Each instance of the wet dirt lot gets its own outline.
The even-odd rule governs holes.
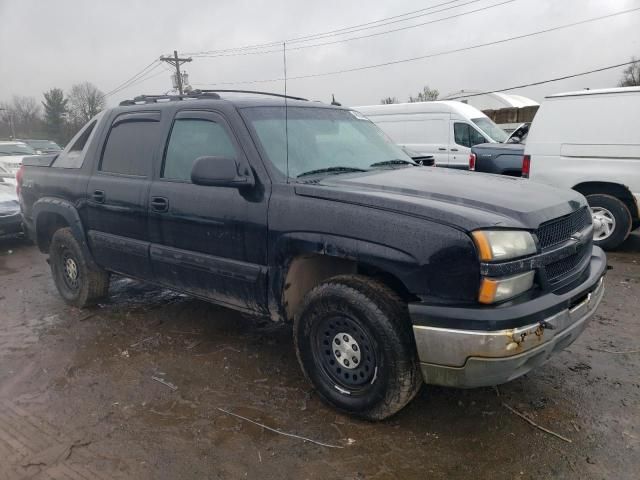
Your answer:
[[[321,403],[301,374],[293,348],[290,329],[127,279],[112,280],[110,299],[98,308],[84,311],[65,306],[54,288],[44,254],[17,241],[0,242],[0,479],[255,479],[572,478],[639,478],[640,461],[640,235],[634,235],[618,253],[610,255],[604,303],[580,339],[540,369],[498,389],[457,390],[426,386],[409,406],[389,421],[373,424],[338,414]],[[269,431],[221,411],[228,411],[280,430],[343,448],[321,446]],[[532,421],[566,438],[569,442],[539,430],[508,409],[506,404]]]

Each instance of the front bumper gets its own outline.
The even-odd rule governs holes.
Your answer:
[[[597,308],[604,294],[603,274],[606,268],[606,259],[601,249],[594,247],[588,278],[577,287],[560,295],[551,293],[544,295],[544,301],[538,299],[504,309],[495,306],[496,317],[504,320],[507,325],[511,323],[504,314],[511,311],[519,319],[518,326],[496,329],[476,329],[448,328],[442,324],[442,307],[436,307],[440,315],[436,326],[427,324],[426,314],[429,307],[422,304],[411,304],[410,310],[414,324],[413,329],[423,377],[426,383],[440,385],[466,388],[495,385],[513,380],[548,360],[552,354],[567,347],[578,337]],[[555,308],[550,307],[548,297],[556,297]],[[492,325],[496,322],[489,322],[485,325]]]

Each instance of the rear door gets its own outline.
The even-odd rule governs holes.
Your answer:
[[[161,147],[160,134],[160,111],[134,111],[119,114],[113,119],[106,135],[106,139],[93,173],[87,185],[87,198],[86,219],[89,239],[96,261],[108,269],[127,275],[144,279],[151,278],[149,255],[149,240],[147,216],[147,201],[152,172],[153,162]]]
[[[196,159],[203,156],[218,156],[235,158],[241,169],[249,168],[246,156],[227,121],[220,112],[196,110],[182,110],[175,115],[162,161],[148,195],[151,247],[151,257],[154,279],[159,282],[219,303],[248,310],[258,310],[266,304],[266,283],[267,203],[264,190],[259,187],[246,191],[236,188],[194,185],[190,181],[191,168]]]

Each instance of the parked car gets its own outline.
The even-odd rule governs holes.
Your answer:
[[[0,182],[0,239],[9,236],[14,236],[22,234],[22,217],[20,207],[16,193],[15,186]]]
[[[31,155],[36,155],[35,151],[25,143],[16,141],[0,141],[0,166],[9,171],[9,173],[15,174],[20,167],[23,157]]]
[[[639,203],[640,197],[640,86],[597,90],[586,90],[553,95],[544,100],[528,135],[523,162],[523,175],[534,181],[563,188],[571,188],[586,196],[592,211],[595,243],[606,249],[616,249],[640,223]]]
[[[520,177],[522,173],[522,161],[526,140],[531,123],[524,123],[514,130],[504,143],[485,143],[473,146],[469,158],[469,170],[488,173],[501,174],[511,176]]]
[[[436,166],[456,168],[467,170],[471,146],[483,143],[501,143],[507,140],[508,135],[484,114],[472,106],[456,101],[432,101],[398,104],[353,107],[379,126],[396,143],[421,155],[434,157]]]
[[[0,165],[0,184],[4,184],[2,183],[16,186],[15,175],[16,174],[12,174],[6,169]]]
[[[417,165],[369,120],[349,109],[291,98],[286,102],[266,95],[249,97],[202,92],[183,97],[143,97],[108,110],[91,120],[58,156],[29,157],[17,177],[20,202],[30,236],[49,257],[53,279],[64,301],[79,308],[95,303],[107,295],[111,271],[167,287],[225,306],[292,324],[294,344],[301,367],[324,400],[338,409],[369,419],[381,419],[396,413],[414,397],[422,382],[459,387],[495,385],[521,376],[576,340],[602,299],[606,257],[600,248],[592,246],[591,219],[585,198],[575,191],[554,188],[519,179]]]
[[[35,150],[36,154],[46,154],[57,153],[63,150],[58,144],[53,141],[49,140],[27,139],[22,139],[18,140],[28,145]]]

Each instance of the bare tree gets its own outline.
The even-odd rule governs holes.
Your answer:
[[[399,103],[396,97],[387,97],[380,100],[380,103],[384,105],[387,104],[394,104]]]
[[[87,123],[90,119],[103,110],[105,106],[104,95],[96,86],[89,82],[82,83],[73,85],[68,95],[68,106],[72,121],[77,124],[81,125]]]
[[[617,85],[621,87],[634,86],[640,86],[640,60],[637,60],[634,56],[630,60],[635,63],[632,63],[623,71],[623,75],[621,79]]]
[[[410,96],[408,101],[411,103],[437,100],[439,96],[439,91],[436,89],[431,89],[428,85],[423,88],[423,91],[418,93],[416,97]]]
[[[40,107],[35,98],[15,95],[10,102],[5,102],[0,105],[0,120],[3,124],[3,137],[6,131],[11,137],[31,137],[41,134],[43,125],[40,113]]]

